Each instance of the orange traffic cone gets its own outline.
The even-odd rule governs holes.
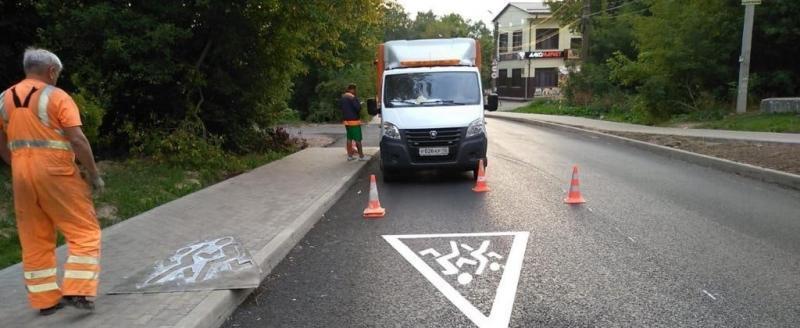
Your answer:
[[[385,209],[381,207],[379,199],[378,194],[376,179],[375,175],[370,175],[370,190],[368,207],[364,211],[363,217],[371,219],[380,218],[384,217],[385,213]]]
[[[487,184],[486,179],[484,166],[483,162],[483,158],[479,161],[478,168],[478,175],[475,187],[471,189],[475,192],[486,192],[490,191],[490,189]]]
[[[568,204],[579,204],[587,202],[582,196],[579,187],[578,168],[576,164],[573,168],[573,172],[569,191],[567,197],[564,202]]]

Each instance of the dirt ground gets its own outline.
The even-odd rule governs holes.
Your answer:
[[[796,174],[800,174],[800,144],[793,144],[758,142],[749,142],[741,141],[677,136],[603,131],[607,133],[656,144],[734,161]]]

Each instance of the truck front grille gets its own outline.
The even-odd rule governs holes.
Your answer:
[[[417,162],[446,162],[455,160],[459,146],[465,132],[465,128],[437,128],[435,129],[412,129],[403,131],[408,147],[412,161]],[[422,147],[449,147],[449,154],[446,156],[419,156],[419,149]]]

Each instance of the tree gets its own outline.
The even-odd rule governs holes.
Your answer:
[[[591,103],[608,96],[620,98],[622,94],[630,94],[628,107],[649,116],[645,121],[662,120],[676,114],[706,111],[721,113],[729,111],[734,96],[737,79],[743,8],[737,0],[679,0],[674,1],[652,0],[592,0],[590,57],[583,59],[581,72],[571,76],[566,93],[571,101],[585,104],[587,97]],[[796,45],[800,40],[800,21],[791,19],[800,13],[800,1],[770,1],[758,6],[753,41],[753,52],[751,66],[751,92],[761,96],[796,95],[800,90],[800,66],[795,59],[800,53]],[[583,0],[549,1],[561,23],[580,22]],[[603,102],[619,104],[619,100]]]
[[[612,76],[623,84],[634,86],[650,113],[657,119],[663,119],[675,114],[701,110],[713,99],[725,99],[729,94],[730,83],[735,81],[741,20],[733,6],[726,0],[684,0],[677,3],[651,0],[649,10],[653,15],[636,17],[634,24],[638,56],[632,60],[620,52],[608,62],[612,69]]]
[[[382,41],[407,39],[413,37],[410,34],[410,30],[413,22],[408,16],[403,7],[395,1],[385,1],[382,7],[382,12],[383,20],[382,18],[383,37]]]
[[[756,6],[756,13],[751,62],[751,91],[763,97],[777,97],[796,96],[800,94],[800,62],[795,58],[800,58],[800,29],[800,22],[795,18],[800,16],[800,1],[764,1],[762,5]]]
[[[42,18],[40,43],[60,54],[67,65],[65,86],[86,94],[85,98],[95,101],[108,110],[102,129],[109,148],[127,148],[143,135],[153,134],[157,137],[176,129],[189,129],[192,134],[204,139],[214,135],[221,137],[227,149],[238,151],[249,151],[263,143],[263,129],[269,126],[286,110],[294,77],[308,71],[308,66],[341,67],[356,53],[360,61],[367,57],[351,49],[363,47],[376,32],[373,27],[378,25],[380,0],[313,1],[289,2],[274,0],[168,2],[160,1],[121,2],[44,0],[36,2],[36,11]]]
[[[35,40],[37,28],[41,25],[41,18],[38,14],[34,5],[35,1],[0,1],[0,34],[4,40],[0,44],[0,79],[0,89],[4,89],[14,83],[20,80],[23,75],[22,68],[22,54],[24,49],[32,45],[31,40]]]

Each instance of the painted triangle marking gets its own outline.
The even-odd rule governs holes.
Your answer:
[[[528,238],[530,232],[493,232],[489,233],[422,234],[410,235],[383,235],[382,237],[394,248],[453,304],[473,322],[479,327],[507,327],[510,321]],[[442,277],[440,273],[449,274],[452,270],[452,264],[457,262],[457,256],[458,238],[471,237],[497,237],[499,236],[511,236],[513,240],[494,299],[489,316],[485,315],[468,300],[461,293]],[[445,250],[441,253],[433,249],[427,249],[417,253],[411,250],[402,240],[419,239],[427,239],[430,238],[449,238],[453,250]],[[443,266],[446,270],[434,270],[420,255],[437,257],[437,262]],[[469,251],[485,252],[486,248],[482,247],[475,251],[473,247],[461,243],[462,249],[467,249],[466,254],[474,254]],[[461,264],[475,262],[465,257],[460,257]],[[487,266],[484,258],[478,270],[483,271]],[[487,256],[499,257],[503,255],[488,251]],[[480,252],[477,256],[472,257],[480,261]],[[492,265],[492,270],[496,270],[498,265]],[[463,283],[460,275],[458,283]]]

